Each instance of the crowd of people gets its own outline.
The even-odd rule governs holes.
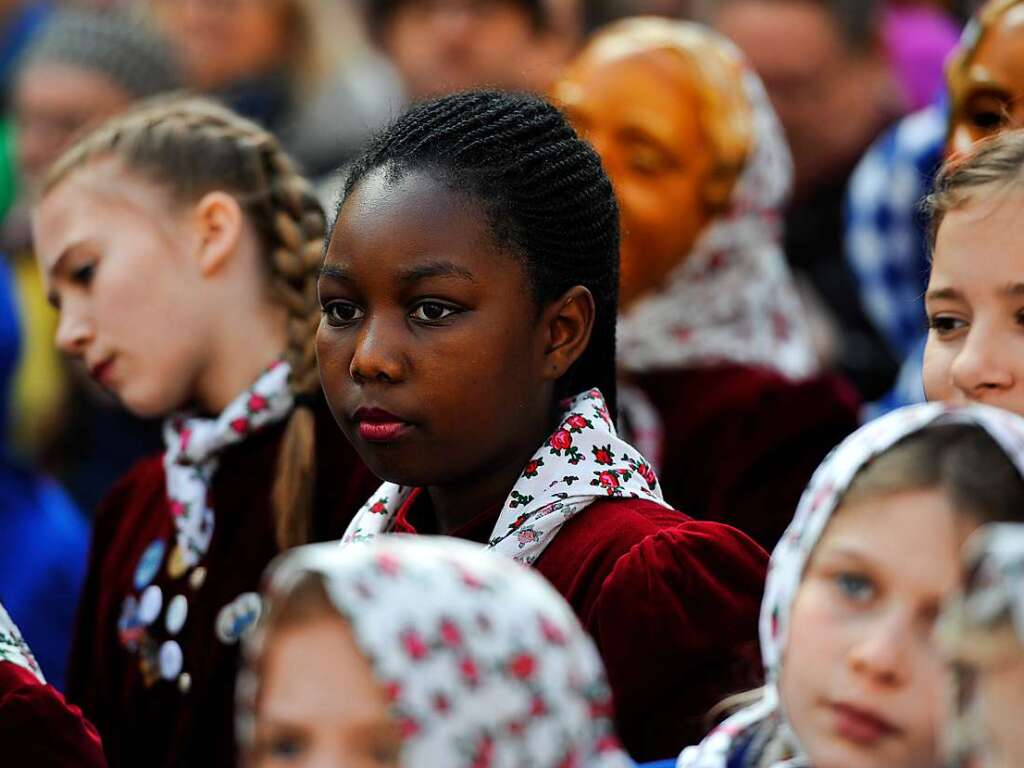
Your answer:
[[[1024,0],[594,0],[0,0],[0,617],[0,754],[13,766],[616,768],[1007,768],[1024,764],[1024,260]]]

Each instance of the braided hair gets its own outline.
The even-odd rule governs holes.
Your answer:
[[[591,291],[597,308],[590,345],[560,381],[555,392],[559,398],[600,387],[613,414],[616,405],[615,346],[619,274],[619,213],[612,186],[595,151],[579,137],[556,107],[534,96],[488,91],[476,91],[448,96],[413,107],[376,138],[351,168],[339,209],[365,175],[382,167],[393,181],[410,171],[427,170],[455,190],[465,192],[481,203],[488,216],[495,241],[523,260],[538,309],[545,306],[579,284]]]
[[[278,543],[283,548],[303,543],[309,538],[315,476],[315,421],[310,402],[320,389],[315,350],[315,335],[320,316],[316,285],[326,228],[325,215],[312,189],[270,133],[225,108],[204,99],[179,96],[152,100],[103,124],[71,148],[52,166],[43,188],[44,195],[79,168],[101,158],[115,157],[127,168],[162,186],[175,201],[188,204],[217,189],[234,195],[260,238],[274,300],[286,308],[288,317],[286,358],[291,367],[291,387],[298,399],[287,424],[272,494]]]

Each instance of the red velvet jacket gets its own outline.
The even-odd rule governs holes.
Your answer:
[[[203,562],[207,576],[196,588],[187,577],[174,581],[162,565],[153,581],[168,597],[183,592],[188,600],[187,622],[175,640],[179,642],[191,680],[187,692],[177,682],[160,680],[147,687],[140,671],[139,655],[128,651],[119,638],[118,622],[125,596],[134,592],[133,580],[140,557],[153,540],[172,538],[173,524],[166,496],[162,456],[142,461],[109,493],[96,518],[88,576],[83,590],[69,676],[69,696],[99,729],[111,767],[176,766],[225,768],[235,764],[233,710],[238,647],[221,642],[214,631],[218,611],[242,593],[257,590],[264,567],[277,554],[270,494],[283,425],[275,425],[224,451],[210,491],[210,503],[217,517],[212,542]],[[338,430],[325,405],[317,409],[316,433],[318,465],[313,540],[339,539],[356,510],[379,485]],[[166,640],[163,619],[153,625],[156,642]]]
[[[663,420],[665,433],[663,466],[658,474],[667,501],[699,519],[720,521],[743,530],[770,552],[788,525],[810,477],[828,452],[858,427],[859,401],[851,386],[837,376],[825,376],[801,382],[790,381],[773,372],[759,368],[736,365],[722,365],[717,367],[659,372],[636,377],[631,381],[646,393]]]
[[[98,733],[82,716],[79,710],[66,704],[60,693],[49,685],[43,685],[28,671],[10,662],[0,662],[0,754],[3,766],[41,768],[103,768],[107,767]]]
[[[614,696],[619,734],[633,757],[642,761],[676,756],[684,746],[699,741],[706,731],[705,715],[725,696],[760,684],[757,621],[768,555],[747,536],[725,525],[697,521],[648,501],[629,499],[600,500],[566,523],[533,566],[561,592],[595,640],[605,662]],[[394,531],[407,533],[430,532],[432,516],[424,493],[414,494],[395,518]],[[483,513],[453,535],[482,543],[489,539],[500,509]]]

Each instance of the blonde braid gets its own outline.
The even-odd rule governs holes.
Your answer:
[[[201,98],[176,96],[153,99],[95,129],[59,158],[49,172],[43,190],[44,195],[77,169],[103,157],[117,158],[127,168],[163,186],[179,202],[192,203],[211,190],[224,190],[234,195],[261,236],[273,299],[288,310],[286,358],[291,367],[291,387],[299,399],[286,425],[272,493],[277,541],[282,549],[306,542],[310,536],[316,471],[315,450],[315,421],[309,398],[320,392],[314,340],[320,316],[316,284],[326,230],[326,217],[311,187],[272,135],[254,123],[217,104]]]

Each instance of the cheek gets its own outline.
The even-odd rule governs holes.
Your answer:
[[[951,367],[955,358],[955,351],[953,346],[937,340],[933,335],[929,335],[924,352],[922,368],[922,381],[927,401],[951,400],[955,394],[950,373]]]
[[[843,660],[846,646],[842,622],[833,606],[835,599],[821,583],[809,581],[800,588],[791,616],[780,687],[784,705],[789,701],[798,707],[807,705],[820,692],[824,692],[829,681],[833,679]]]

